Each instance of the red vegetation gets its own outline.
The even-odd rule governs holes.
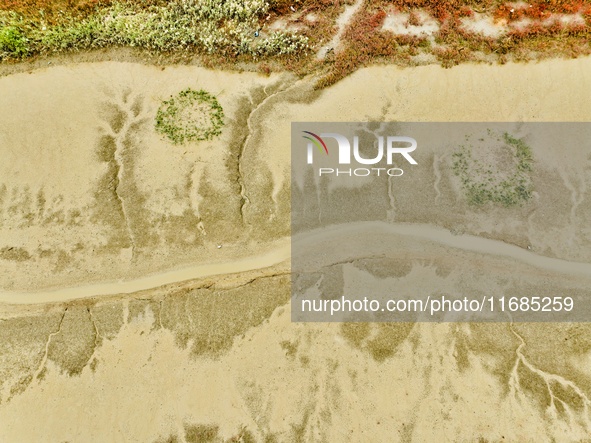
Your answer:
[[[540,20],[545,20],[549,18],[554,14],[579,14],[577,13],[587,14],[591,9],[590,3],[579,0],[562,1],[550,0],[551,1],[535,0],[537,1],[528,2],[527,6],[519,7],[515,7],[506,3],[496,8],[493,16],[497,19],[505,19],[508,21],[517,21],[525,19]]]
[[[358,68],[380,58],[389,58],[396,55],[398,44],[396,38],[392,33],[380,30],[387,15],[384,10],[372,10],[363,9],[354,16],[350,25],[344,32],[342,38],[343,48],[337,53],[330,73],[319,82],[318,87],[325,87],[343,78]],[[413,37],[409,38],[414,41]]]
[[[404,11],[416,9],[422,9],[424,10],[442,22],[453,16],[465,15],[470,4],[470,2],[465,0],[391,0],[384,3],[385,5],[389,5],[394,7],[398,10]]]
[[[273,18],[274,17],[290,15],[296,12],[305,14],[311,12],[317,11],[326,14],[332,12],[329,10],[337,10],[347,2],[343,0],[302,0],[297,2],[293,0],[271,0],[270,3],[269,12]]]
[[[515,7],[502,0],[481,0],[477,3],[472,0],[367,0],[363,9],[354,16],[351,23],[344,33],[341,44],[342,48],[329,61],[329,71],[319,83],[317,87],[324,87],[334,83],[360,67],[372,63],[383,61],[400,64],[410,64],[413,56],[421,52],[431,52],[445,68],[474,59],[474,54],[495,54],[502,64],[512,57],[516,59],[528,59],[535,54],[542,56],[562,54],[573,56],[591,53],[591,0],[535,0],[524,7]],[[391,32],[382,30],[383,22],[388,13],[409,13],[409,25],[420,25],[419,9],[439,20],[439,30],[429,38],[409,35],[396,35]],[[474,16],[475,12],[493,16],[496,20],[505,20],[510,23],[525,19],[531,20],[532,24],[520,29],[515,28],[498,38],[488,37],[468,31],[462,26],[461,18]],[[559,20],[549,21],[556,14],[581,14],[587,20],[586,24],[565,24]]]
[[[28,18],[35,19],[43,18],[50,23],[56,22],[60,16],[72,15],[77,16],[83,16],[89,14],[98,7],[108,5],[111,0],[0,0],[0,10],[9,10],[14,11]]]
[[[461,17],[470,17],[474,16],[474,12],[470,7],[466,6],[462,6],[458,12],[458,16]]]
[[[525,18],[536,20],[543,20],[554,14],[574,14],[579,13],[588,14],[591,7],[589,0],[540,0],[526,1],[527,7],[516,7],[506,2],[501,4],[497,1],[489,0],[476,2],[468,0],[383,0],[382,6],[386,8],[390,6],[400,11],[410,11],[418,9],[423,9],[437,19],[441,23],[451,18],[457,18],[471,16],[474,10],[491,12],[496,19],[505,19],[509,21],[518,20]]]

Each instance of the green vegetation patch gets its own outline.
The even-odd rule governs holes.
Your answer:
[[[9,14],[6,18],[6,23],[4,24],[0,20],[0,61],[7,55],[12,55],[13,57],[20,58],[29,54],[29,41],[25,34],[27,29],[16,14]]]
[[[55,23],[46,22],[43,11],[39,20],[18,13],[0,10],[0,61],[7,59],[20,59],[29,55],[55,53],[71,50],[85,50],[116,46],[123,46],[139,48],[156,53],[165,53],[188,50],[203,54],[213,54],[232,59],[240,56],[250,60],[256,60],[262,57],[282,56],[305,53],[308,47],[308,38],[298,33],[279,30],[267,32],[263,35],[258,32],[261,28],[260,21],[268,14],[269,4],[264,0],[253,0],[246,2],[238,0],[173,0],[157,5],[144,6],[140,3],[116,2],[106,7],[97,7],[95,11],[82,18],[65,11]]]
[[[481,205],[491,202],[508,207],[522,204],[530,199],[533,191],[533,186],[531,176],[533,164],[533,157],[530,147],[521,140],[505,133],[500,137],[493,138],[493,144],[487,143],[476,151],[473,145],[463,145],[453,155],[453,171],[460,179],[469,203],[473,205]],[[490,142],[490,136],[495,136],[490,130],[488,140],[479,139],[480,142]]]
[[[203,90],[194,90],[189,88],[163,102],[156,115],[156,130],[160,133],[167,136],[174,144],[182,144],[195,141],[209,140],[220,135],[224,122],[224,116],[222,107],[214,96]]]

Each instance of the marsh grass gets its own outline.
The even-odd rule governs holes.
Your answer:
[[[183,144],[187,142],[210,140],[220,134],[224,123],[224,115],[222,107],[214,96],[203,90],[194,90],[189,88],[163,102],[156,115],[156,131],[168,137],[175,144]]]
[[[185,50],[233,57],[244,55],[254,58],[281,56],[307,50],[308,37],[291,32],[277,31],[268,33],[265,37],[258,37],[254,34],[260,27],[259,22],[268,9],[268,3],[263,0],[232,1],[212,0],[203,1],[185,0],[175,0],[166,4],[143,7],[127,3],[115,3],[105,8],[97,8],[95,12],[82,19],[67,14],[55,25],[35,21],[13,12],[0,11],[0,59],[19,59],[28,55],[59,52],[69,50],[95,49],[112,46],[130,46],[157,52],[169,52]]]
[[[366,0],[364,5],[355,16],[344,33],[341,48],[318,82],[317,88],[328,87],[363,66],[379,63],[395,64],[401,66],[412,66],[417,63],[415,56],[422,54],[433,55],[442,67],[449,68],[465,62],[478,61],[496,61],[502,64],[511,61],[527,61],[559,56],[576,57],[591,54],[591,2],[587,0],[564,0],[558,1],[532,0],[527,2],[528,7],[518,14],[510,1],[498,0]],[[526,29],[512,28],[505,34],[493,38],[466,31],[462,25],[462,19],[472,17],[476,10],[497,20],[506,20],[509,24],[517,22],[522,18],[532,19],[533,24]],[[439,30],[432,35],[398,35],[382,28],[388,14],[410,13],[410,25],[418,23],[417,10],[428,14],[438,22]],[[566,25],[558,21],[550,25],[535,22],[535,20],[547,20],[554,14],[578,14],[585,24]]]
[[[6,14],[5,25],[0,19],[0,61],[5,53],[17,58],[21,58],[27,56],[30,52],[30,42],[26,35],[28,30],[25,22],[15,13]]]
[[[531,197],[533,190],[531,175],[533,168],[533,159],[531,148],[520,139],[516,138],[505,132],[502,137],[497,138],[495,149],[491,150],[496,157],[506,156],[505,162],[501,166],[482,161],[474,156],[473,146],[463,145],[453,155],[453,172],[460,179],[469,204],[479,206],[490,202],[509,207],[518,205],[528,201]]]
[[[249,69],[267,73],[286,70],[301,75],[316,73],[319,77],[316,87],[320,89],[331,85],[363,66],[380,63],[407,66],[436,62],[447,68],[466,62],[492,62],[527,61],[559,56],[576,57],[591,54],[591,0],[530,0],[527,7],[513,7],[507,0],[366,0],[344,30],[339,47],[324,60],[317,60],[316,53],[336,32],[336,20],[350,0],[175,0],[0,0],[0,60],[19,60],[30,56],[113,47],[137,48],[150,58],[190,61],[194,58],[206,67],[226,69]],[[439,29],[431,35],[397,35],[383,28],[386,15],[410,12],[410,24],[420,24],[418,10],[437,21]],[[506,23],[508,31],[499,36],[489,37],[466,30],[461,21],[475,16],[475,12]],[[298,31],[271,30],[267,25],[279,20],[299,27]],[[567,24],[555,18],[563,14],[579,17],[575,24]],[[525,28],[511,25],[523,19],[532,20],[532,25]]]

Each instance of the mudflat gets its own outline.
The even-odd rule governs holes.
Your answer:
[[[591,58],[496,66],[465,64],[449,70],[434,66],[401,69],[391,66],[364,68],[321,92],[313,90],[314,78],[297,79],[290,75],[215,72],[193,66],[155,67],[123,62],[81,63],[0,77],[0,152],[7,161],[1,163],[0,304],[0,439],[8,441],[134,441],[141,442],[262,441],[485,441],[585,441],[591,430],[589,411],[591,332],[586,324],[291,323],[290,318],[289,218],[290,122],[296,121],[590,121]],[[400,238],[400,254],[387,264],[397,271],[398,284],[452,290],[462,284],[485,285],[496,292],[505,289],[516,266],[530,273],[522,292],[588,291],[588,269],[591,264],[591,153],[574,146],[534,148],[533,197],[527,204],[510,208],[469,205],[452,171],[452,151],[422,152],[419,190],[400,189],[392,222]],[[219,137],[181,147],[156,130],[155,117],[163,102],[186,88],[211,92],[223,107],[225,124]],[[117,280],[134,292],[117,293]],[[343,267],[335,266],[335,282],[343,276]],[[352,272],[364,273],[360,262]],[[38,404],[52,405],[40,413]]]

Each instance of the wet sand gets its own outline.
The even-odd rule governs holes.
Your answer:
[[[15,293],[46,288],[77,286],[106,281],[135,279],[169,269],[229,260],[259,253],[250,240],[254,231],[268,232],[257,219],[243,220],[230,203],[221,208],[211,221],[203,220],[202,207],[210,204],[207,198],[222,201],[238,181],[244,208],[260,213],[267,204],[283,205],[288,195],[278,196],[288,186],[290,121],[372,120],[453,121],[584,121],[591,90],[588,75],[591,58],[575,60],[552,60],[536,64],[496,66],[468,65],[447,70],[434,66],[413,68],[375,67],[362,70],[329,89],[310,105],[309,82],[247,74],[215,74],[202,68],[182,67],[157,68],[116,62],[65,66],[0,78],[4,119],[0,123],[0,141],[6,161],[1,172],[6,187],[3,207],[5,220],[0,230],[0,249],[5,248],[4,272],[0,272],[0,287]],[[188,148],[173,147],[154,131],[153,116],[160,100],[190,84],[216,93],[226,113],[228,128],[220,139]],[[560,183],[574,205],[586,191],[585,172],[587,153],[568,145],[565,156],[554,150],[535,153],[545,164],[559,172]],[[572,232],[562,232],[555,241],[541,229],[536,230],[538,249],[575,261],[588,258],[581,247],[572,244]],[[118,153],[112,161],[100,161],[96,153],[103,136],[116,132],[123,141],[133,139],[136,147]],[[124,208],[122,214],[110,197],[108,170],[116,166],[125,183],[117,191]],[[204,176],[217,176],[218,195],[200,190]],[[474,213],[479,233],[495,230],[495,224]],[[269,180],[252,172],[271,175],[273,202],[262,201]],[[433,175],[450,165],[435,154]],[[282,235],[278,231],[259,245],[264,249]],[[261,192],[260,209],[248,203],[257,201],[250,193]],[[285,233],[289,232],[287,213],[279,216]],[[244,136],[240,152],[233,152],[232,143]],[[230,158],[241,158],[236,167],[227,166]],[[247,127],[243,134],[237,133],[242,118]],[[136,117],[131,109],[135,104],[143,108]],[[118,129],[117,116],[127,121]],[[214,238],[208,231],[225,233]],[[220,216],[227,220],[220,226]]]
[[[490,256],[499,256],[505,259],[512,259],[533,266],[542,270],[582,276],[591,277],[591,262],[573,262],[539,255],[525,249],[499,241],[464,234],[460,235],[453,234],[448,230],[428,225],[416,224],[397,224],[378,222],[356,222],[312,230],[293,237],[293,244],[300,252],[311,248],[330,251],[327,245],[334,244],[344,245],[347,240],[362,238],[362,242],[369,241],[370,236],[373,241],[372,246],[379,249],[380,245],[379,239],[383,238],[381,245],[383,249],[398,242],[388,241],[387,237],[407,237],[414,242],[435,243],[442,246],[457,250],[468,251]],[[331,258],[327,257],[328,253],[321,258],[329,265]],[[421,246],[424,250],[429,251],[429,247]],[[399,251],[402,256],[405,251]]]
[[[98,66],[85,64],[0,78],[1,97],[14,97],[0,103],[3,111],[16,107],[17,94],[42,93],[74,75],[82,82],[114,85],[119,109],[141,94],[150,119],[160,98],[190,83],[216,92],[228,114],[228,126],[219,143],[195,152],[176,151],[152,134],[149,124],[139,133],[146,141],[135,145],[126,183],[136,183],[126,196],[145,196],[131,220],[138,240],[134,260],[127,255],[130,242],[111,242],[111,249],[91,249],[106,237],[125,238],[125,230],[113,220],[89,218],[29,226],[26,216],[1,227],[0,247],[23,248],[32,258],[19,261],[2,260],[1,290],[26,294],[42,287],[92,285],[123,278],[142,282],[142,288],[171,282],[183,266],[201,272],[214,262],[233,272],[237,261],[245,264],[244,272],[231,278],[221,275],[125,295],[46,304],[0,306],[0,441],[223,442],[240,439],[261,442],[371,441],[380,442],[466,441],[583,442],[591,434],[591,331],[587,323],[535,324],[388,324],[299,324],[290,322],[290,279],[285,269],[261,267],[282,259],[287,249],[273,249],[273,242],[288,241],[288,233],[271,223],[290,221],[283,207],[290,157],[290,121],[591,121],[591,58],[503,66],[465,65],[449,70],[430,66],[411,69],[376,67],[364,69],[318,95],[309,92],[312,81],[233,75],[217,77],[195,67],[157,69],[119,63]],[[444,153],[426,152],[417,178],[423,185],[419,194],[401,188],[392,231],[417,259],[408,261],[402,248],[395,267],[397,289],[456,291],[481,288],[559,293],[575,280],[580,290],[588,279],[591,247],[590,155],[571,145],[560,149],[534,151],[536,197],[523,209],[473,209],[463,201]],[[66,160],[76,149],[69,146],[60,157],[44,157],[46,175],[33,173],[38,150],[23,151],[19,172],[3,170],[7,183],[20,192],[59,189],[71,210],[83,195],[91,193],[107,165],[88,163],[79,186]],[[214,207],[214,198],[196,206],[209,237],[198,245],[173,236],[183,224],[160,225],[154,233],[140,224],[143,216],[178,214],[207,195],[208,184],[186,186],[193,162],[228,178],[224,207],[207,219],[204,209]],[[32,147],[38,134],[51,134],[51,125],[31,131],[30,108],[21,107],[25,119],[2,118],[2,149],[15,156],[5,145]],[[88,87],[67,119],[81,116],[110,94]],[[331,283],[352,275],[362,285],[367,272],[336,265]],[[532,268],[528,285],[509,287],[515,265]],[[236,168],[236,151],[227,148],[239,129],[247,142]],[[78,251],[62,247],[68,238],[86,239],[89,229],[97,234]],[[71,259],[58,266],[42,250],[61,247]],[[99,117],[75,129],[96,135]],[[58,140],[93,138],[86,134],[58,132]],[[569,274],[553,280],[544,277],[551,269]],[[232,241],[217,249],[220,229]],[[242,194],[249,196],[249,204],[232,206]],[[141,232],[152,234],[155,240],[142,242]],[[241,222],[224,226],[218,219]],[[244,187],[234,186],[241,173]],[[464,235],[451,236],[452,226]]]

